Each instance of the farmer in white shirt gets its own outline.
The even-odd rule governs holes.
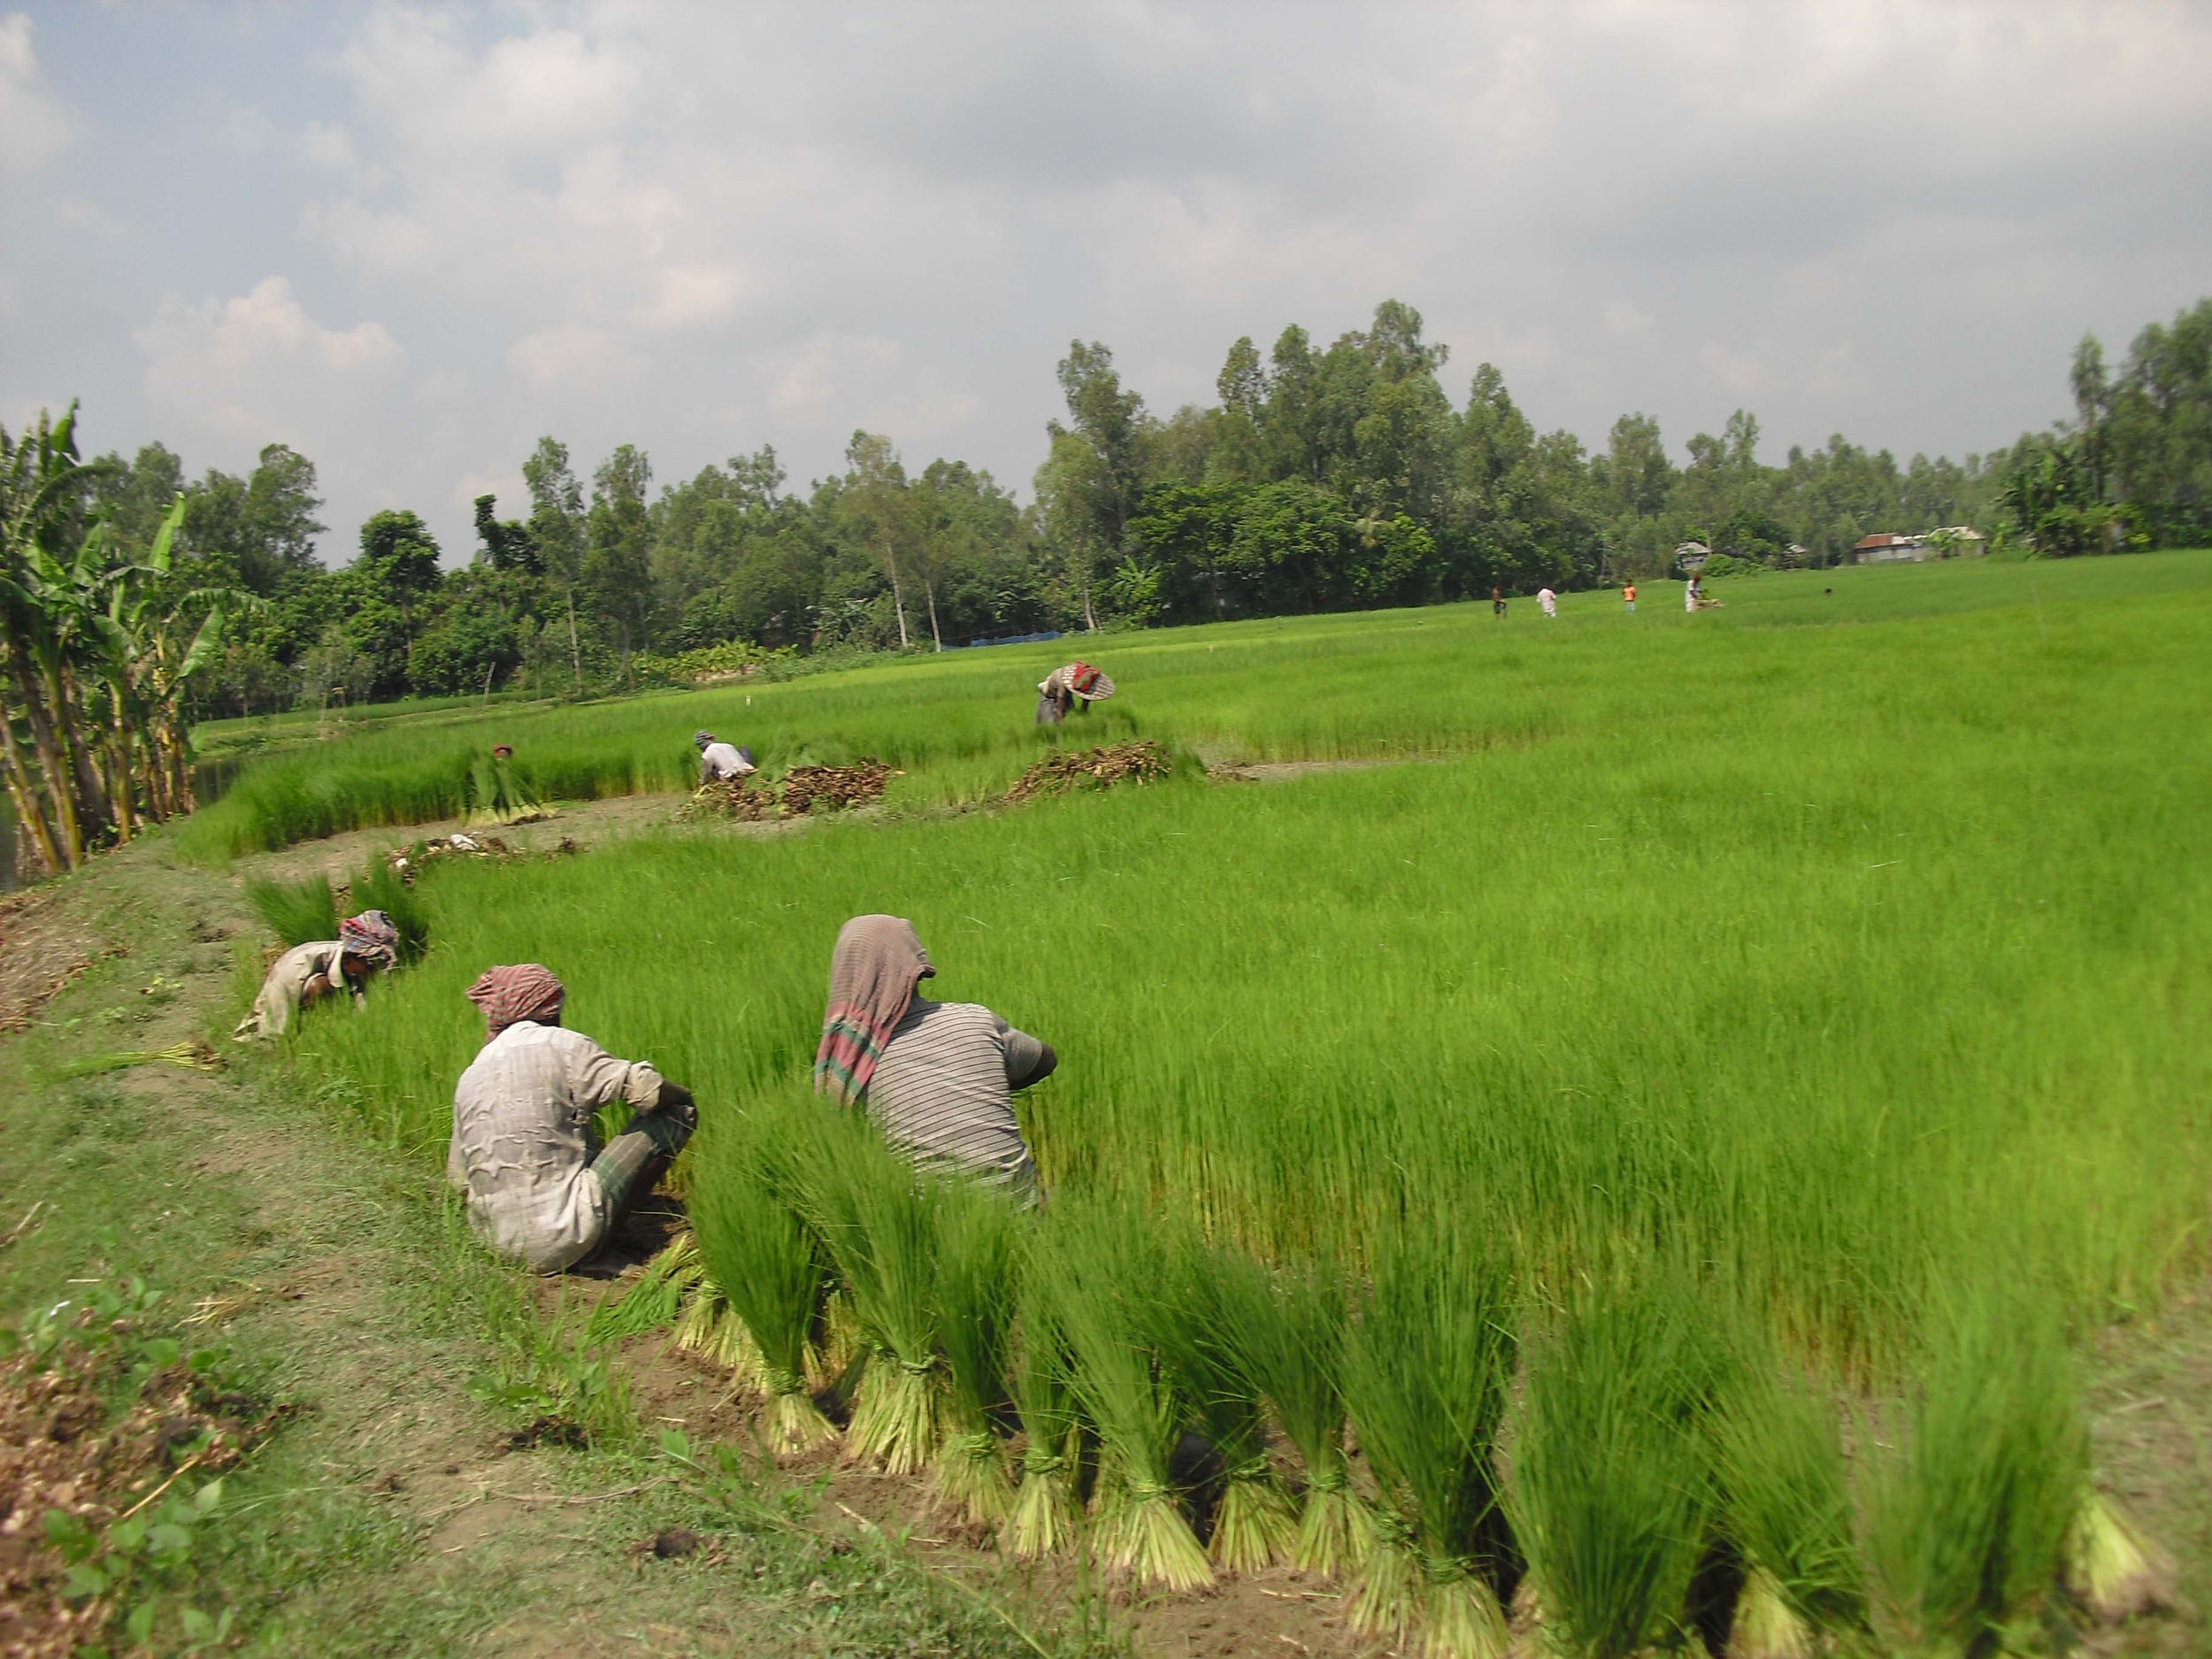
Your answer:
[[[1557,612],[1557,595],[1554,590],[1548,586],[1540,588],[1537,596],[1543,613],[1547,618],[1555,618]]]
[[[457,1084],[447,1175],[466,1198],[470,1226],[490,1248],[539,1273],[559,1272],[597,1249],[615,1223],[651,1188],[696,1127],[696,1110],[688,1090],[664,1079],[649,1064],[617,1058],[588,1037],[560,1026],[565,992],[557,979],[540,964],[494,967],[465,993],[486,1014],[488,1040]],[[618,1100],[633,1110],[627,1127],[601,1148],[592,1125],[595,1111]]]
[[[700,787],[720,780],[738,779],[757,770],[749,750],[718,740],[710,732],[702,730],[695,733],[694,741],[701,754]]]

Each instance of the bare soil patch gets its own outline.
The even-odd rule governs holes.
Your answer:
[[[0,903],[0,1033],[19,1031],[31,1023],[50,1000],[95,960],[111,949],[83,916],[83,906],[68,903],[65,889],[44,887],[24,892]]]

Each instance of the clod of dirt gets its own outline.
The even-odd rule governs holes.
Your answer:
[[[794,766],[776,783],[759,781],[758,774],[707,784],[695,793],[680,815],[688,818],[717,818],[756,822],[863,806],[879,799],[897,770],[871,757],[849,766]]]
[[[1154,741],[1136,741],[1082,750],[1062,750],[1047,756],[1030,766],[1002,798],[1009,804],[1133,780],[1141,784],[1170,775],[1174,761],[1164,745]]]
[[[565,1417],[541,1414],[521,1427],[500,1436],[495,1449],[505,1452],[522,1451],[546,1445],[580,1450],[588,1443],[580,1425]]]
[[[668,1527],[658,1532],[634,1548],[633,1553],[664,1560],[682,1558],[693,1555],[702,1548],[704,1541],[695,1531],[682,1527]]]

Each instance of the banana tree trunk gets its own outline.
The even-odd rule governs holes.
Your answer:
[[[50,819],[15,735],[12,718],[4,703],[0,703],[0,756],[4,756],[7,784],[19,824],[29,833],[49,872],[58,874],[65,868],[54,826]]]
[[[88,717],[68,664],[59,661],[48,670],[56,720],[77,794],[77,817],[88,842],[109,826],[113,815],[94,749],[96,726]]]
[[[19,697],[24,704],[34,748],[54,812],[57,844],[56,872],[75,868],[84,858],[84,843],[68,769],[58,745],[42,692],[19,648],[9,651]]]

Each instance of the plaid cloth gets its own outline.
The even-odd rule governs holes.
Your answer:
[[[340,923],[340,941],[344,954],[356,957],[376,968],[388,970],[396,964],[399,936],[396,926],[387,913],[380,910],[368,910]]]
[[[557,1024],[565,1001],[565,987],[549,971],[536,964],[495,966],[486,972],[464,994],[485,1013],[488,1024],[487,1041],[495,1038],[509,1026],[525,1021],[544,1024]]]
[[[849,1106],[862,1100],[894,1029],[905,1016],[918,982],[935,972],[910,921],[881,914],[853,918],[841,928],[833,951],[829,996],[814,1069],[815,1088]]]

